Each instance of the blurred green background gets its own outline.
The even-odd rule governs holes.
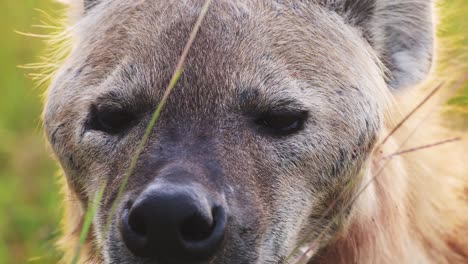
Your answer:
[[[41,129],[41,97],[46,87],[39,87],[26,75],[31,72],[17,66],[39,61],[39,53],[44,50],[44,42],[37,38],[22,36],[14,31],[41,33],[47,33],[42,29],[31,27],[40,23],[45,18],[37,9],[45,10],[50,13],[62,7],[48,0],[0,0],[0,9],[3,13],[0,17],[0,197],[0,263],[5,264],[28,263],[56,263],[60,255],[54,248],[54,241],[59,233],[58,225],[61,213],[59,189],[57,183],[58,167],[52,160],[51,152],[47,150],[45,142]]]
[[[38,10],[42,10],[53,16],[62,14],[63,6],[51,0],[0,0],[0,9],[3,13],[0,17],[0,171],[0,264],[19,263],[56,263],[60,257],[60,253],[54,249],[55,240],[60,234],[58,225],[61,213],[61,199],[58,185],[59,169],[46,146],[41,129],[41,106],[45,85],[37,86],[28,74],[32,71],[19,68],[18,66],[41,61],[40,55],[44,53],[45,43],[39,38],[21,35],[15,31],[39,34],[47,34],[48,29],[33,27],[43,23],[47,16]],[[468,77],[468,2],[464,0],[444,0],[439,3],[441,10],[441,24],[438,30],[441,50],[437,75],[452,80]],[[468,121],[468,81],[457,96],[448,103],[451,117],[460,125],[466,128]]]

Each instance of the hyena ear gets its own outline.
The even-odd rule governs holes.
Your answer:
[[[94,5],[99,4],[97,3],[101,1],[99,0],[82,0],[83,2],[83,6],[84,10],[88,10],[94,6]]]
[[[363,35],[374,48],[382,61],[390,72],[388,83],[390,87],[396,89],[414,85],[425,78],[430,70],[432,63],[434,41],[433,10],[433,0],[320,0],[330,8],[340,14],[350,24],[360,29]]]
[[[85,11],[88,10],[101,1],[99,0],[57,0],[57,1],[65,4],[74,6],[79,8],[80,9]]]

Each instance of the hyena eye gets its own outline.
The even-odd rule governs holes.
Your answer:
[[[104,132],[110,134],[117,134],[123,131],[131,126],[135,119],[135,116],[131,113],[125,110],[120,108],[98,107],[94,105],[91,108],[90,118],[88,124],[88,129]]]
[[[256,124],[258,125],[269,134],[276,136],[285,136],[290,135],[296,133],[304,128],[304,124],[307,118],[307,111],[302,111],[300,112],[295,112],[273,113],[266,113],[262,115],[256,120]]]

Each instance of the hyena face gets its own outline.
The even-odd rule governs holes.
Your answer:
[[[85,208],[103,184],[107,183],[103,200],[93,223],[93,240],[98,249],[97,257],[109,263],[280,263],[307,234],[317,235],[325,231],[328,236],[336,231],[348,214],[338,214],[339,210],[321,218],[330,203],[345,191],[337,206],[340,210],[355,190],[346,186],[362,172],[380,130],[388,85],[397,88],[413,83],[427,71],[431,48],[430,43],[429,4],[415,1],[390,5],[383,1],[329,1],[214,1],[190,51],[182,75],[154,127],[120,200],[116,201],[117,194],[147,125],[167,86],[202,5],[201,1],[109,1],[88,1],[74,32],[77,41],[72,53],[50,88],[45,113],[45,124],[47,136],[65,171],[69,187]],[[399,20],[412,19],[418,16],[398,12],[423,12],[410,33]],[[119,204],[106,233],[106,220],[115,201]],[[387,85],[381,66],[382,60],[393,74]],[[378,21],[376,14],[387,10],[385,21]],[[336,215],[338,219],[330,230],[326,228]]]

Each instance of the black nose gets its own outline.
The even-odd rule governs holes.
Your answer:
[[[183,187],[170,185],[146,190],[129,209],[124,210],[122,217],[121,234],[126,245],[134,255],[145,258],[175,260],[196,261],[209,259],[218,249],[223,239],[226,223],[226,209],[219,203],[208,197],[207,193],[193,187]]]

